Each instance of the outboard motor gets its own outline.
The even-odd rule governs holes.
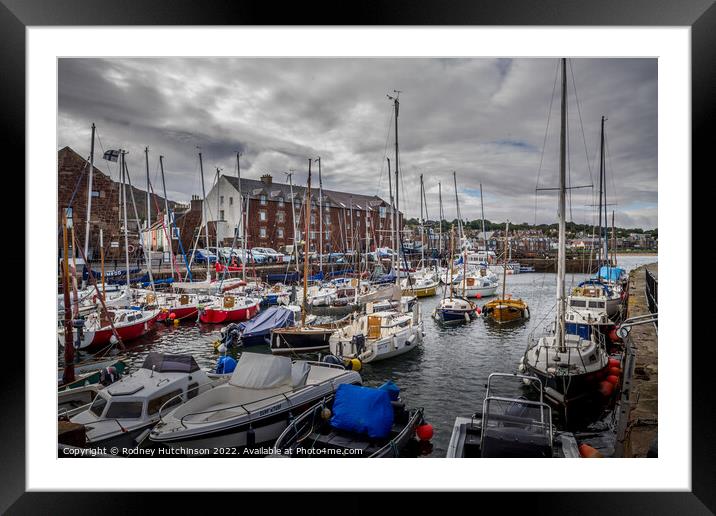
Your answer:
[[[74,343],[76,349],[79,349],[81,347],[81,343],[83,339],[83,331],[85,322],[84,318],[80,316],[79,318],[72,320],[72,325],[75,330],[76,334],[76,339]]]
[[[100,382],[103,386],[107,386],[115,382],[121,378],[119,371],[113,366],[109,366],[111,367],[102,368],[100,372]]]
[[[351,341],[353,348],[355,351],[355,355],[357,356],[361,354],[365,348],[365,334],[357,334],[352,337]]]
[[[238,344],[241,338],[241,329],[239,324],[235,323],[232,323],[225,327],[221,331],[222,335],[221,342],[228,348],[229,348]]]

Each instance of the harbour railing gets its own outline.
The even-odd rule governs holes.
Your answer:
[[[649,311],[653,314],[658,313],[658,279],[652,272],[645,268],[645,293]],[[658,321],[654,321],[654,325],[658,325]]]

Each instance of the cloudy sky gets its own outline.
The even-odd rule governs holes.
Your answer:
[[[392,104],[386,95],[400,89],[399,136],[401,172],[401,210],[413,217],[419,214],[419,175],[423,173],[430,219],[438,216],[438,182],[442,183],[445,218],[455,218],[455,195],[451,172],[456,172],[462,218],[480,218],[480,183],[483,187],[485,218],[495,221],[551,223],[556,221],[556,192],[534,190],[558,185],[559,104],[558,59],[225,59],[59,59],[59,148],[67,146],[88,157],[91,123],[98,125],[98,151],[119,147],[129,150],[128,165],[135,183],[143,188],[145,145],[150,147],[150,175],[159,189],[158,156],[164,155],[168,197],[181,202],[201,193],[197,149],[201,146],[208,190],[218,166],[224,174],[236,174],[236,152],[241,150],[242,177],[257,178],[268,171],[277,182],[285,179],[284,172],[295,169],[294,182],[305,184],[308,158],[321,156],[324,188],[388,197],[386,155],[394,162]],[[607,116],[607,195],[619,227],[657,227],[657,61],[653,59],[575,59],[568,69],[569,180],[573,186],[598,185],[600,117]],[[594,188],[572,189],[571,217],[577,223],[593,223]],[[117,165],[96,159],[97,166],[117,179]]]

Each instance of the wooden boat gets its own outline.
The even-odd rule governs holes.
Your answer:
[[[507,258],[505,253],[505,260],[503,264],[503,273],[502,296],[485,304],[482,309],[483,316],[498,323],[508,323],[523,320],[529,318],[529,309],[526,303],[521,299],[512,299],[512,296],[506,294],[506,283],[508,268]],[[509,220],[506,224],[505,235],[505,250],[509,246],[508,242]]]
[[[272,353],[277,354],[298,353],[315,352],[328,350],[331,335],[338,329],[350,323],[350,317],[345,317],[342,319],[328,323],[282,328],[278,328],[271,331],[270,349]]]
[[[79,349],[88,351],[101,349],[116,340],[114,333],[115,330],[123,342],[141,337],[151,330],[160,312],[158,309],[148,310],[118,309],[104,313],[96,312],[88,315],[83,321],[83,325],[79,328],[79,335],[74,338],[76,348],[79,340]],[[64,328],[58,330],[58,343],[64,348]]]
[[[62,371],[58,371],[58,391],[62,391],[87,385],[100,383],[103,379],[103,370],[105,373],[105,383],[108,384],[120,377],[128,368],[128,364],[122,359],[113,358],[115,359],[98,362],[94,366],[90,365],[80,366],[75,370],[75,380],[68,383],[62,383]],[[114,374],[114,378],[107,378],[107,369],[110,369],[110,373]]]

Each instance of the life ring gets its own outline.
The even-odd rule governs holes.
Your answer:
[[[134,252],[135,251],[135,247],[131,244],[130,243],[127,247],[127,251],[130,253]]]

